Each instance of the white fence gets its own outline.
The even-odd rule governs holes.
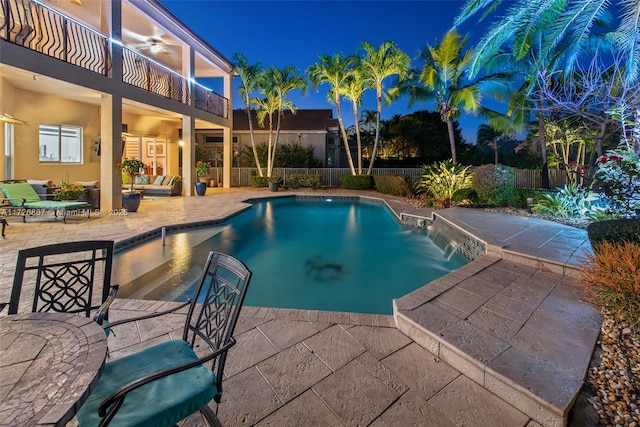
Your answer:
[[[346,174],[350,174],[350,168],[274,168],[274,174],[282,177],[286,186],[287,177],[293,174],[302,174],[317,175],[321,176],[321,186],[326,187],[340,187],[340,175]],[[515,184],[516,188],[542,188],[542,182],[541,170],[514,169],[515,175]],[[384,174],[392,174],[405,175],[408,177],[410,185],[414,185],[420,178],[422,170],[421,168],[374,168],[372,171],[373,175]],[[251,185],[250,177],[257,174],[257,168],[234,168],[232,170],[232,179],[231,186],[236,187],[247,186]],[[567,181],[566,172],[562,170],[554,169],[550,169],[549,174],[550,188],[563,187]],[[222,175],[222,168],[212,168],[212,177],[219,179]]]

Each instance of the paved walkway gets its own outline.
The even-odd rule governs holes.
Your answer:
[[[590,251],[585,231],[540,220],[456,208],[437,212],[441,217],[473,234],[486,244],[488,255],[399,300],[395,317],[383,316],[245,307],[236,334],[239,343],[231,350],[226,371],[225,392],[219,413],[223,425],[335,425],[508,426],[563,425],[584,377],[599,328],[599,317],[593,308],[581,303],[570,284],[583,253]],[[144,199],[139,212],[123,217],[108,215],[90,220],[72,219],[69,224],[40,219],[23,224],[11,218],[6,241],[0,243],[0,300],[7,300],[18,248],[75,239],[108,238],[121,242],[164,225],[221,219],[247,207],[242,200],[275,195],[260,189],[210,189],[207,198]],[[180,327],[179,314],[171,321],[147,322],[109,337],[113,358],[171,335]],[[130,316],[133,312],[158,310],[170,303],[117,300],[111,315],[113,320]],[[431,217],[431,210],[413,208],[402,199],[383,196],[395,212]],[[573,425],[590,425],[582,413],[575,413]],[[363,193],[372,197],[382,197],[377,193]]]

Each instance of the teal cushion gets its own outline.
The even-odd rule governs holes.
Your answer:
[[[77,201],[72,202],[70,201],[44,201],[40,200],[36,202],[29,202],[25,203],[23,207],[30,209],[69,209],[86,207],[89,205],[85,202]]]
[[[163,179],[164,181],[164,176],[161,175],[156,177],[153,183],[153,185],[162,185]]]
[[[149,184],[149,175],[139,175],[134,177],[134,184],[144,185]]]
[[[0,188],[5,195],[6,198],[13,199],[10,202],[12,206],[22,206],[22,199],[24,199],[28,202],[37,202],[41,201],[39,196],[30,184],[25,182],[26,183],[14,183],[0,184]]]
[[[171,426],[208,404],[217,393],[216,376],[204,366],[198,366],[193,368],[149,383],[129,393],[110,426],[144,427],[151,426]],[[98,382],[88,398],[78,412],[77,417],[80,426],[97,426],[99,422],[98,407],[104,399],[124,385],[145,375],[164,369],[192,361],[198,358],[188,344],[181,340],[170,340],[105,364]]]

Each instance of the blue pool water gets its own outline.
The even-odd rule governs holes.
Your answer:
[[[245,305],[254,306],[342,311],[392,315],[392,299],[400,297],[467,263],[468,259],[457,253],[449,258],[426,236],[426,230],[403,227],[383,204],[345,199],[321,199],[281,198],[258,203],[220,226],[207,230],[192,231],[169,237],[165,248],[159,248],[159,242],[146,243],[155,251],[162,251],[162,256],[145,253],[121,253],[116,261],[115,280],[121,284],[120,297],[169,300],[185,300],[190,294],[210,250],[230,253],[243,261],[254,274],[245,301]],[[163,257],[167,259],[148,271],[133,274],[142,276],[128,282],[123,273],[135,267],[131,261],[145,259],[156,260]]]

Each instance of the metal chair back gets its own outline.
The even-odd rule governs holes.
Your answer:
[[[88,318],[108,299],[112,290],[111,281],[114,241],[97,240],[93,241],[83,241],[54,244],[19,250],[9,305],[9,314],[15,314],[19,311],[26,311],[27,303],[20,304],[20,300],[28,293],[32,294],[31,312],[51,312],[82,313]]]
[[[205,345],[208,351],[215,352],[233,340],[232,336],[240,313],[252,274],[243,262],[230,255],[216,252],[210,252],[197,289],[193,297],[193,301],[188,312],[183,333],[183,338],[201,357],[205,355],[200,353]],[[216,374],[218,394],[214,399],[219,403],[222,392],[222,386],[223,372],[227,354],[226,350],[211,361],[210,369]]]

